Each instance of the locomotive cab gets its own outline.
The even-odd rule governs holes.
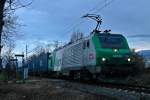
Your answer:
[[[95,43],[96,57],[96,66],[100,66],[101,68],[101,73],[105,74],[107,76],[127,76],[132,73],[133,68],[132,67],[134,63],[132,56],[132,54],[130,50],[126,39],[123,35],[119,34],[101,33],[96,33],[93,37],[94,45]]]

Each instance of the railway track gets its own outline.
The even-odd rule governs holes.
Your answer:
[[[94,80],[91,81],[89,80],[84,81],[86,80],[83,81],[79,80],[71,80],[65,77],[66,78],[61,78],[63,77],[59,78],[53,78],[55,79],[59,79],[64,80],[75,83],[79,83],[85,85],[83,84],[88,85],[95,86],[108,88],[113,89],[119,90],[122,91],[120,90],[128,92],[139,93],[150,94],[150,87],[144,86],[132,85],[120,83],[117,83],[105,82]]]
[[[82,92],[88,93],[94,95],[104,95],[112,97],[115,97],[119,99],[117,100],[150,100],[150,87],[140,86],[132,85],[124,84],[108,83],[104,82],[90,81],[74,81],[70,80],[68,84],[74,83],[79,85],[74,89],[81,91]],[[65,87],[64,85],[63,87]]]
[[[72,80],[62,79],[58,78],[57,80],[56,77],[53,81],[49,81],[59,87],[72,89],[75,90],[90,94],[97,96],[102,95],[103,95],[114,98],[118,98],[118,100],[150,100],[150,87],[140,86],[124,84],[120,84],[104,82],[92,81],[82,81]]]
[[[132,85],[126,84],[116,83],[104,82],[94,81],[96,80],[92,81],[74,81],[74,80],[71,82],[78,82],[78,83],[90,85],[95,86],[108,88],[113,89],[124,90],[122,91],[130,92],[141,93],[150,94],[150,87],[144,86]]]
[[[150,87],[146,87],[146,86],[128,85],[128,84],[116,84],[116,83],[100,83],[99,86],[101,86],[101,87],[107,87],[107,88],[115,88],[115,89],[125,90],[125,91],[129,91],[129,92],[132,91],[132,92],[138,92],[138,93],[146,93],[146,94],[150,94]],[[97,85],[98,85],[98,84]]]

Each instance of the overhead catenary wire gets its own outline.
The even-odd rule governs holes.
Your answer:
[[[88,10],[86,14],[90,13],[94,13],[95,14],[100,12],[105,8],[115,1],[116,0],[104,0],[102,1],[101,1],[95,5],[92,9]],[[67,27],[65,33],[69,34],[71,31],[77,27],[78,27],[85,22],[85,20],[81,20],[81,17],[79,18],[76,20],[75,19],[75,23],[71,24],[70,23],[70,27]],[[100,6],[101,5],[103,6]],[[64,35],[64,34],[63,33],[63,35]]]
[[[80,22],[81,24],[81,17],[82,15],[73,21],[76,23],[69,24],[65,26],[67,26],[66,29],[72,28],[74,25],[75,27],[77,23],[77,26]],[[96,9],[97,9],[98,6],[101,6],[99,5],[105,3],[105,0],[102,1],[98,2],[94,7],[87,11],[85,12],[88,13],[89,13]]]
[[[107,0],[106,0],[105,4],[101,7],[100,8],[96,8],[98,9],[96,10],[92,13],[97,13],[101,11],[105,8],[107,7],[115,1],[116,0],[109,0],[111,1]]]
[[[83,13],[80,17],[73,21],[75,22],[71,24],[68,24],[64,31],[64,33],[67,33],[68,34],[74,29],[78,26],[79,26],[84,23],[84,20],[81,20],[81,16],[83,15]],[[101,4],[105,3],[106,0],[105,0],[98,2],[94,7],[87,11],[86,12],[86,13],[90,13],[96,9],[97,9],[97,6],[98,8]],[[65,34],[61,35],[64,36],[64,35]]]
[[[28,44],[30,44],[29,43],[27,44],[26,45],[28,45],[28,52],[27,50],[27,54],[32,54],[39,50],[39,47],[44,48],[48,47],[51,48],[56,48],[60,46],[62,46],[66,43],[59,41],[49,41],[45,44],[46,43],[42,43],[42,45],[38,45],[33,48],[29,48],[29,46]],[[39,44],[39,43],[38,42],[38,44]]]

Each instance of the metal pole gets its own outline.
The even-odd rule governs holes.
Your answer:
[[[26,62],[27,60],[27,53],[28,49],[27,48],[27,44],[26,47]]]
[[[17,75],[18,67],[18,63],[16,59],[16,73],[15,71],[16,81],[17,79]],[[17,60],[17,55],[16,58]]]

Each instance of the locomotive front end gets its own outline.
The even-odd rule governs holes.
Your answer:
[[[127,76],[132,74],[134,69],[133,70],[134,66],[133,68],[134,64],[134,60],[132,56],[132,53],[128,53],[131,51],[123,50],[118,50],[117,53],[115,49],[115,52],[112,48],[112,50],[104,51],[100,51],[101,56],[98,57],[98,62],[99,60],[98,65],[102,66],[101,67],[101,70],[104,75],[107,76],[114,76],[118,77],[118,76],[122,77],[123,76]]]
[[[106,76],[111,77],[123,77],[131,75],[134,69],[133,64],[134,66],[134,58],[132,57],[132,53],[129,48],[127,41],[124,36],[123,36],[119,34],[98,34],[97,37],[98,37],[97,42],[99,42],[99,47],[96,48],[96,57],[97,61],[95,62],[98,64],[96,65],[101,67],[101,73]]]

